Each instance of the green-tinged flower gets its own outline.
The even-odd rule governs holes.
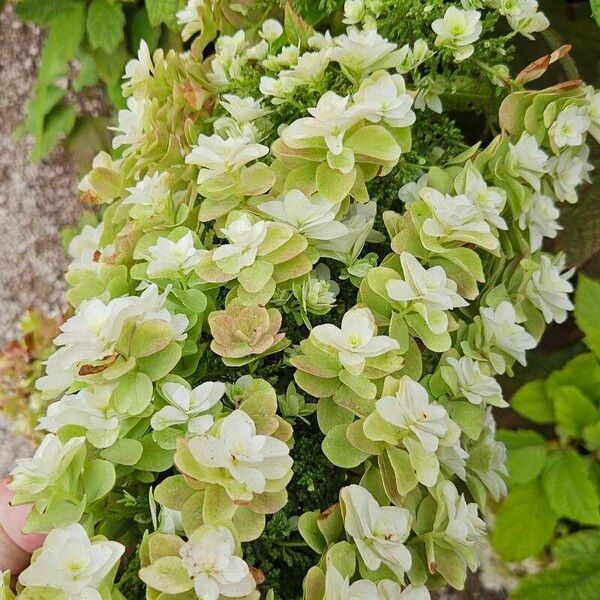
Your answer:
[[[218,421],[209,433],[194,437],[188,440],[179,439],[175,463],[187,476],[202,482],[221,486],[234,502],[256,503],[257,511],[261,513],[261,496],[277,498],[283,494],[285,499],[285,487],[292,475],[291,468],[293,462],[289,455],[289,448],[286,443],[270,435],[257,434],[256,424],[245,410],[237,410]]]
[[[363,425],[364,435],[371,440],[405,448],[418,481],[429,488],[436,484],[440,470],[440,462],[436,454],[440,446],[452,447],[457,444],[461,429],[449,418],[446,410],[443,406],[430,402],[427,390],[409,377],[405,376],[398,381],[386,380],[383,395],[375,404],[375,411],[366,418]]]
[[[345,530],[356,546],[357,550],[365,565],[371,571],[375,571],[384,565],[401,581],[406,573],[412,566],[412,557],[404,543],[411,532],[411,518],[410,513],[407,509],[394,506],[380,506],[367,489],[357,485],[352,485],[344,488],[340,491],[340,499],[343,509]]]
[[[33,457],[17,459],[17,465],[11,472],[12,481],[8,486],[17,493],[13,501],[16,504],[33,500],[62,477],[78,456],[85,453],[85,437],[79,437],[73,438],[64,444],[53,434],[47,434],[36,451]]]
[[[99,537],[90,539],[82,526],[77,523],[64,528],[52,530],[48,535],[42,548],[35,553],[31,565],[20,574],[19,581],[26,589],[30,588],[31,595],[28,597],[34,598],[33,591],[37,589],[38,597],[46,597],[44,590],[55,590],[63,593],[60,597],[78,599],[101,599],[99,588],[108,586],[115,574],[118,563],[125,550],[122,544]]]
[[[174,535],[155,533],[144,541],[147,552],[147,557],[140,571],[140,576],[150,589],[166,595],[180,595],[190,593],[186,597],[213,600],[223,597],[250,600],[257,600],[259,594],[255,591],[256,583],[248,565],[241,557],[239,540],[235,538],[230,528],[224,525],[202,525],[190,535],[187,542]]]
[[[454,57],[457,62],[462,61],[470,57],[474,51],[473,43],[480,37],[482,30],[482,25],[480,21],[481,15],[478,11],[470,10],[464,10],[451,6],[446,11],[443,18],[435,20],[432,24],[432,29],[437,35],[435,42],[436,46],[441,47],[447,47],[453,53]]]
[[[284,333],[279,331],[281,326],[281,314],[274,308],[267,309],[259,305],[244,306],[233,302],[225,310],[212,312],[208,317],[208,321],[213,339],[211,343],[211,350],[223,358],[225,363],[230,366],[246,364],[255,358],[277,352],[285,348],[289,343]]]
[[[224,283],[236,279],[239,284],[235,289],[235,296],[242,304],[265,304],[272,298],[277,283],[303,276],[311,270],[313,258],[305,252],[308,246],[307,240],[287,225],[252,218],[246,213],[232,212],[228,217],[226,226],[220,230],[229,243],[220,245],[202,256],[195,270],[199,277],[205,281],[215,283]]]
[[[352,375],[357,376],[363,372],[368,358],[375,358],[399,348],[398,342],[387,336],[378,336],[375,320],[370,310],[366,309],[355,309],[344,315],[340,328],[331,324],[319,325],[313,329],[311,335],[320,343],[335,349],[338,353],[338,359],[343,367]]]

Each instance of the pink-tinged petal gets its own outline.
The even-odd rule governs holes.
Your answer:
[[[22,549],[26,552],[31,553],[35,550],[43,545],[46,536],[42,534],[23,534],[22,529],[25,521],[31,510],[32,505],[11,506],[10,501],[14,493],[7,486],[9,479],[4,479],[0,484],[0,525],[10,539],[14,541],[18,547]]]

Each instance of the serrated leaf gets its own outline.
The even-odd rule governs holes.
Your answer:
[[[554,400],[556,419],[562,431],[573,438],[580,439],[584,429],[587,425],[597,422],[599,417],[597,409],[592,403],[580,390],[573,386],[554,386],[551,391],[551,396]]]
[[[177,24],[176,13],[185,8],[186,0],[146,0],[145,2],[149,20],[151,25],[157,26],[163,23],[173,30],[177,30],[178,25]]]
[[[578,327],[585,333],[585,341],[588,346],[597,357],[600,357],[600,282],[592,280],[580,273],[575,296],[575,317]]]
[[[543,467],[547,452],[544,438],[535,431],[527,430],[512,431],[502,430],[497,433],[497,439],[505,444],[507,448],[507,467],[509,472],[511,485],[526,483],[537,477],[540,473]]]
[[[583,458],[575,451],[571,449],[553,451],[547,458],[542,474],[542,480],[544,491],[553,510],[559,517],[564,517],[585,524],[600,525],[599,501],[597,490],[589,475]]]
[[[555,419],[553,402],[546,392],[544,380],[539,379],[529,382],[522,386],[514,395],[511,400],[511,407],[518,413],[536,423],[544,424],[553,423]]]
[[[515,486],[498,510],[495,526],[491,539],[494,547],[500,556],[506,561],[518,561],[534,555],[541,551],[552,539],[557,521],[557,517],[553,511],[544,493],[541,483],[536,480],[526,484]]]
[[[511,595],[512,600],[578,600],[596,598],[600,597],[600,530],[586,530],[568,536],[558,541],[554,547],[554,554],[559,562],[559,568],[552,568],[524,579]]]
[[[115,50],[124,38],[124,32],[125,18],[121,4],[110,0],[93,0],[89,6],[87,16],[87,31],[89,40],[92,48],[101,48],[108,52]]]

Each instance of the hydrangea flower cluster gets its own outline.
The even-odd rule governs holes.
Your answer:
[[[293,515],[290,526],[313,551],[303,585],[306,600],[353,598],[427,600],[428,589],[446,583],[462,589],[467,569],[476,569],[486,497],[499,499],[505,491],[504,447],[496,440],[491,408],[505,405],[496,375],[510,372],[538,342],[546,323],[565,320],[572,290],[564,256],[545,253],[542,240],[556,236],[560,202],[573,202],[590,169],[586,135],[600,136],[600,94],[579,85],[530,92],[517,77],[500,108],[501,133],[485,145],[430,153],[430,163],[408,164],[418,126],[441,111],[446,101],[431,83],[440,60],[459,70],[477,57],[477,44],[501,14],[515,31],[529,36],[547,25],[535,2],[482,2],[436,6],[429,19],[429,39],[387,39],[376,28],[386,2],[346,1],[344,21],[348,28],[336,35],[312,27],[288,6],[282,26],[275,5],[255,16],[256,6],[192,0],[178,16],[191,52],[149,53],[145,44],[127,69],[123,90],[129,99],[115,126],[114,155],[100,154],[80,186],[86,202],[100,206],[101,223],[87,226],[68,244],[72,260],[67,275],[73,315],[62,324],[38,387],[52,401],[38,427],[47,434],[33,458],[21,460],[13,473],[14,502],[34,504],[25,531],[48,533],[46,544],[20,578],[18,598],[121,599],[114,572],[125,546],[138,547],[139,573],[149,599],[259,599],[268,573],[245,560],[245,551],[279,515]],[[331,505],[304,512],[287,504],[294,474],[295,417],[322,431],[322,452],[346,482]],[[315,417],[291,384],[292,375],[298,388],[318,400]],[[504,70],[493,64],[483,70],[492,86]],[[131,516],[148,497],[148,520]],[[74,548],[66,554],[56,551],[61,544]]]

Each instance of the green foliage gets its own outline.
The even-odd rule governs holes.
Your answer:
[[[510,492],[506,500],[500,505],[492,538],[494,546],[502,558],[511,562],[541,553],[559,533],[559,522],[568,522],[571,529],[600,525],[600,500],[596,473],[599,466],[595,452],[600,445],[599,433],[600,427],[600,367],[596,354],[584,353],[573,358],[546,378],[528,382],[515,393],[512,400],[512,408],[521,415],[539,425],[554,425],[557,440],[547,440],[535,430],[501,431],[498,437],[506,444]],[[553,585],[552,589],[562,589],[563,582],[571,581],[571,574],[563,570],[564,565],[559,556],[562,551],[570,548],[570,540],[595,540],[599,531],[594,529],[559,540],[550,549],[561,563],[561,569],[526,579],[513,598],[537,598],[542,585]],[[577,322],[584,332],[589,346],[594,349],[593,337],[597,329],[598,283],[580,275],[576,295],[577,303],[576,314]],[[591,581],[581,585],[596,585]]]
[[[40,62],[37,81],[29,101],[27,119],[18,132],[31,134],[36,138],[30,158],[38,160],[48,155],[65,135],[69,142],[77,137],[77,143],[85,147],[87,153],[94,153],[107,146],[105,136],[98,136],[94,128],[82,128],[81,124],[91,118],[80,114],[76,103],[70,104],[71,92],[77,94],[101,81],[113,103],[123,104],[118,83],[129,55],[137,53],[141,38],[147,41],[151,51],[157,46],[165,25],[170,28],[176,28],[175,14],[186,2],[176,0],[172,2],[108,0],[18,0],[15,11],[24,21],[34,23],[48,30]],[[68,148],[77,156],[78,150],[69,144]]]
[[[554,545],[553,552],[555,557],[558,561],[558,566],[528,577],[524,579],[512,594],[512,600],[578,600],[586,598],[594,598],[600,596],[600,530],[586,530],[568,536],[560,540]]]

